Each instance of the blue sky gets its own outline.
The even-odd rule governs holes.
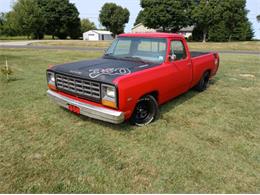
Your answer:
[[[113,2],[126,8],[130,11],[130,18],[129,22],[126,26],[125,31],[128,32],[130,31],[141,8],[140,5],[140,0],[87,0],[70,0],[70,2],[75,3],[80,13],[80,17],[83,18],[88,18],[92,21],[98,26],[96,27],[100,27],[100,25],[98,19],[99,11],[104,3],[109,2]],[[259,39],[260,39],[260,23],[257,22],[256,17],[260,12],[260,0],[247,0],[247,9],[250,11],[248,15],[249,20],[252,22],[255,33],[255,37]],[[16,0],[0,0],[0,12],[6,12],[10,10],[12,3]]]

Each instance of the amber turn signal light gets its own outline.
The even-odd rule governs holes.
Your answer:
[[[106,106],[113,108],[117,108],[117,106],[115,102],[110,101],[103,99],[102,102],[103,105]]]
[[[55,91],[57,90],[56,87],[56,86],[49,84],[48,83],[48,88]]]

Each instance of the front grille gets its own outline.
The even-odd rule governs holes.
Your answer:
[[[56,84],[58,89],[62,91],[72,93],[72,94],[77,95],[84,98],[99,101],[100,99],[100,83],[87,80],[85,80],[69,76],[65,76],[60,74],[56,74]]]

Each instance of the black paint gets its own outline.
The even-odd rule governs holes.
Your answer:
[[[121,76],[146,69],[154,67],[159,65],[161,65],[157,63],[157,64],[150,62],[143,62],[135,60],[121,59],[117,59],[106,57],[98,59],[94,60],[89,60],[76,62],[64,64],[55,66],[50,69],[54,71],[54,72],[68,75],[91,80],[107,83],[113,84],[113,80]]]

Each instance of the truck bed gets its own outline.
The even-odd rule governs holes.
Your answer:
[[[202,52],[192,51],[194,52],[190,52],[192,64],[193,64],[193,82],[192,86],[196,85],[199,81],[202,76],[202,75],[205,71],[205,70],[209,69],[213,71],[212,73],[215,74],[215,72],[214,72],[216,67],[215,64],[215,60],[214,53],[212,52]]]
[[[191,58],[198,57],[204,55],[210,54],[212,52],[202,52],[192,51],[190,52]]]

